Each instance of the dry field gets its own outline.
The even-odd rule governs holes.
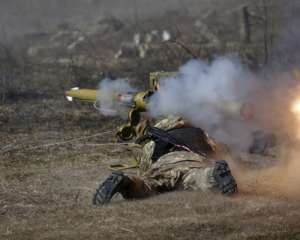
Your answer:
[[[61,96],[64,90],[70,87],[96,87],[100,79],[111,75],[131,79],[139,88],[147,86],[148,73],[152,71],[169,70],[174,71],[191,57],[191,53],[177,43],[188,47],[196,56],[208,60],[213,56],[233,53],[241,57],[242,61],[257,70],[268,58],[268,41],[272,42],[282,24],[277,21],[285,16],[284,9],[276,7],[277,2],[293,2],[287,1],[188,0],[191,17],[186,16],[186,9],[181,8],[164,15],[144,20],[137,24],[139,19],[129,7],[130,21],[120,29],[116,29],[116,19],[105,18],[73,28],[71,19],[49,32],[40,29],[20,39],[15,48],[8,45],[0,46],[0,220],[0,239],[151,239],[300,239],[300,196],[278,192],[269,185],[261,185],[262,181],[270,182],[270,175],[244,175],[242,171],[235,172],[238,167],[233,168],[239,185],[239,194],[231,199],[215,194],[203,194],[195,192],[174,192],[139,201],[125,201],[118,195],[109,206],[92,207],[92,195],[95,189],[109,174],[108,166],[113,163],[129,161],[130,154],[125,146],[116,142],[112,131],[124,121],[117,118],[105,118],[89,106],[66,103]],[[174,39],[167,43],[155,40],[150,44],[145,59],[137,55],[115,58],[115,54],[125,46],[132,46],[134,33],[138,30],[142,39],[153,31],[169,30]],[[243,3],[254,3],[249,8],[249,13],[255,13],[251,18],[252,42],[245,45],[240,27],[242,21]],[[143,0],[152,4],[139,6],[140,14],[151,11],[153,1]],[[295,48],[288,52],[284,49],[284,57],[299,56]],[[298,190],[299,178],[296,167],[293,171],[297,180],[292,186]],[[23,13],[19,13],[21,21],[25,21],[19,28],[27,25]],[[43,1],[47,3],[58,2],[59,10],[63,1]],[[33,11],[28,2],[28,16],[32,15]],[[44,19],[49,25],[44,12],[37,19]],[[274,180],[280,185],[280,173]],[[125,7],[120,4],[120,11],[125,12]],[[295,15],[299,15],[292,5]],[[133,4],[140,1],[129,1]],[[163,3],[172,1],[157,1]],[[66,6],[66,12],[71,13]]]
[[[101,145],[101,143],[115,142],[111,129],[121,122],[117,119],[105,119],[93,110],[82,106],[71,106],[59,100],[46,100],[39,103],[32,102],[1,106],[0,177],[0,239],[165,239],[300,239],[300,204],[297,199],[286,196],[259,193],[240,184],[240,194],[233,199],[211,194],[205,195],[195,192],[174,192],[139,201],[125,201],[117,196],[111,204],[103,207],[92,207],[91,196],[98,183],[109,174],[108,165],[115,162],[128,160],[128,153],[123,145]]]

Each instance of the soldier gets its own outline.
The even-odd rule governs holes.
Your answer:
[[[121,172],[113,172],[97,189],[93,197],[93,205],[109,203],[115,193],[119,192],[126,199],[136,199],[148,197],[157,194],[178,189],[191,190],[197,190],[201,192],[214,191],[218,191],[226,195],[231,195],[237,192],[237,185],[226,161],[222,160],[216,161],[219,150],[215,141],[208,137],[202,129],[190,126],[180,118],[173,117],[169,117],[157,123],[154,128],[149,127],[146,135],[142,140],[150,139],[143,147],[140,161],[140,175],[136,176],[128,176]]]

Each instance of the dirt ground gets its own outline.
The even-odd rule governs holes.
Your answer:
[[[95,111],[85,106],[71,106],[59,100],[49,100],[39,103],[21,103],[1,107],[1,129],[0,180],[0,239],[7,239],[300,239],[300,205],[297,200],[282,196],[257,193],[246,190],[246,186],[240,185],[240,194],[230,199],[217,194],[202,194],[198,192],[174,192],[138,201],[125,201],[118,195],[111,204],[103,207],[94,207],[91,203],[92,194],[99,183],[109,174],[108,165],[121,161],[127,162],[129,154],[125,147],[117,143],[111,131],[120,123],[120,119],[102,117]],[[30,111],[29,108],[41,110]],[[4,115],[7,119],[4,124]]]
[[[245,175],[234,167],[233,172],[237,179],[240,193],[231,199],[218,194],[205,194],[198,192],[173,192],[138,201],[125,201],[118,195],[108,206],[96,207],[92,206],[92,195],[99,184],[109,175],[109,164],[130,162],[130,153],[125,146],[117,142],[114,135],[117,126],[125,122],[121,119],[103,117],[89,105],[67,103],[63,98],[63,92],[72,87],[97,87],[100,80],[106,77],[130,79],[131,83],[140,89],[147,88],[149,71],[175,71],[193,55],[208,61],[214,56],[237,55],[247,66],[257,70],[268,61],[268,39],[271,43],[284,25],[285,10],[277,6],[277,2],[286,4],[287,1],[273,1],[201,0],[192,5],[169,12],[164,15],[132,22],[133,17],[130,9],[129,21],[112,18],[83,23],[78,26],[63,22],[51,31],[43,29],[21,37],[15,44],[0,43],[0,113],[0,239],[168,239],[300,239],[300,196],[281,194],[267,185],[261,185],[261,180],[270,180],[270,174]],[[243,6],[248,1],[251,18],[251,42],[245,44],[241,33]],[[145,47],[146,36],[154,32],[153,39],[147,46],[146,57],[141,57],[136,50]],[[171,41],[163,42],[156,37],[164,30],[168,30],[172,37]],[[142,42],[132,48],[135,33],[139,34]],[[284,48],[284,57],[299,56],[293,47],[290,55]],[[293,172],[297,178],[293,188],[300,182],[297,171],[298,167]],[[124,57],[116,57],[116,53],[123,49]],[[281,179],[280,173],[274,180],[280,185]],[[187,15],[186,9],[190,9],[191,16]],[[28,5],[30,17],[33,12]],[[149,12],[149,6],[145,5],[145,10]],[[263,5],[269,1],[268,8]]]

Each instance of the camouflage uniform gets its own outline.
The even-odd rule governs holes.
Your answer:
[[[143,172],[147,171],[151,166],[152,164],[152,157],[154,150],[155,146],[155,142],[152,140],[145,144],[142,150],[142,152],[140,158],[140,170]],[[185,126],[187,126],[186,125],[185,121],[178,117],[170,116],[166,117],[168,118],[163,119],[156,124],[154,126],[158,128],[167,131],[172,129],[181,128]]]
[[[115,192],[120,192],[124,198],[130,199],[135,198],[143,198],[155,194],[177,189],[194,190],[198,190],[204,192],[215,189],[219,189],[224,193],[230,194],[236,192],[236,184],[225,161],[220,161],[217,166],[216,161],[211,159],[217,151],[217,144],[203,132],[200,137],[201,142],[209,146],[212,151],[203,152],[203,154],[199,154],[192,151],[188,151],[175,149],[161,156],[155,161],[153,157],[156,145],[155,141],[151,140],[144,145],[140,159],[140,172],[139,176],[126,176],[121,173],[113,173],[97,190],[93,200],[94,204],[108,202]],[[162,120],[154,126],[165,131],[187,127],[187,124],[180,118],[171,116]],[[221,178],[222,175],[227,176],[225,182]],[[114,190],[110,189],[118,185]]]
[[[212,176],[213,170],[213,163],[208,161],[207,158],[192,152],[180,151],[175,151],[162,156],[159,160],[152,165],[149,170],[145,172],[142,176],[142,178],[146,184],[151,189],[158,192],[170,191],[177,188],[193,190],[200,190],[205,191],[208,189],[213,188],[216,184]]]
[[[199,190],[205,191],[216,186],[212,176],[213,168],[213,162],[208,160],[208,158],[193,152],[183,151],[176,151],[168,153],[159,158],[154,164],[152,161],[152,157],[155,146],[155,141],[149,141],[143,148],[143,152],[140,161],[140,171],[141,177],[149,188],[158,192],[175,190],[173,189],[177,188]],[[166,131],[177,128],[181,128],[187,125],[181,118],[170,116],[158,122],[155,127]],[[206,141],[209,141],[213,148],[215,148],[215,143],[207,137]]]

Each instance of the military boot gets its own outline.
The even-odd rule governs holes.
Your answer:
[[[213,176],[216,182],[218,188],[223,194],[227,195],[231,195],[237,192],[237,185],[235,180],[231,173],[231,172],[228,165],[226,161],[222,160],[218,161],[216,161],[215,166],[213,172]]]
[[[121,172],[113,172],[96,190],[93,196],[93,205],[104,204],[109,203],[112,198],[117,192],[121,194],[125,199],[138,199],[147,197],[153,194],[153,192],[149,186],[144,182],[144,180],[138,177],[134,176],[129,177],[125,175]]]
[[[96,190],[95,194],[94,192],[92,203],[93,202],[94,205],[102,204],[101,205],[111,202],[110,201],[115,194],[120,191],[120,190],[127,181],[130,179],[121,172],[113,172]]]

